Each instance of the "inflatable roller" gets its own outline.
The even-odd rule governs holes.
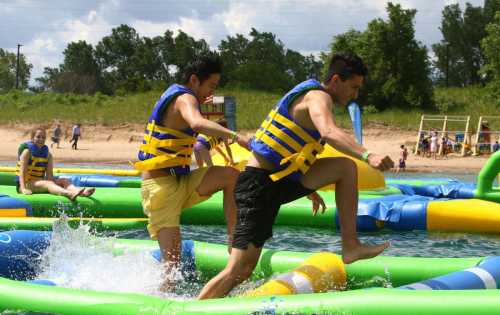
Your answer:
[[[99,174],[103,175],[126,176],[139,176],[141,172],[137,170],[115,169],[95,169],[87,168],[89,169],[83,168],[54,168],[53,171],[54,174]],[[16,172],[16,167],[0,167],[0,172]]]
[[[363,190],[382,189],[386,187],[383,173],[371,167],[366,163],[360,160],[348,156],[336,150],[329,145],[325,145],[325,150],[317,158],[338,157],[346,157],[352,160],[356,163],[358,171],[358,189]],[[243,170],[249,158],[250,152],[237,144],[231,144],[231,148],[236,166],[239,170]],[[225,165],[225,159],[218,153],[213,156],[213,161],[215,165]],[[334,185],[323,188],[326,189],[334,189]]]
[[[281,275],[259,287],[244,294],[244,295],[249,296],[284,295],[325,292],[334,289],[338,290],[346,287],[346,273],[344,265],[341,258],[337,255],[332,253],[319,253],[313,255],[302,262],[300,266],[289,272]]]

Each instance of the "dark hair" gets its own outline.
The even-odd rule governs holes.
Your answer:
[[[328,73],[324,80],[325,84],[326,83],[331,80],[331,79],[335,74],[339,75],[342,81],[349,79],[353,75],[367,76],[368,71],[361,58],[355,54],[345,53],[337,53],[332,56],[329,67]]]
[[[222,62],[217,54],[207,54],[196,58],[185,66],[182,71],[182,83],[187,84],[193,74],[197,76],[201,83],[208,79],[212,74],[220,74],[222,71]]]
[[[35,127],[37,128],[33,128],[30,132],[30,138],[33,140],[37,132],[37,131],[41,131],[45,133],[46,133],[46,130],[44,128],[40,127]]]
[[[402,149],[406,146],[403,145],[401,145],[400,148]]]

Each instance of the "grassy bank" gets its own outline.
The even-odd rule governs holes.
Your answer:
[[[25,123],[50,123],[56,119],[68,122],[96,123],[106,125],[117,125],[127,123],[137,123],[141,124],[146,121],[152,107],[163,91],[152,91],[144,93],[121,96],[108,96],[100,94],[92,95],[80,95],[49,93],[31,94],[14,91],[0,96],[0,124]],[[500,102],[489,97],[487,91],[479,87],[465,88],[436,89],[435,94],[437,110],[425,114],[471,115],[471,122],[474,129],[479,115],[497,115],[500,111]],[[240,129],[256,129],[270,109],[280,98],[281,94],[238,89],[221,89],[217,94],[234,96],[237,103],[237,124]],[[364,122],[373,124],[390,126],[405,129],[418,129],[421,111],[411,110],[392,109],[381,112],[367,110],[364,115]],[[348,116],[344,110],[336,110],[335,113],[338,123],[347,128],[350,124]],[[500,130],[500,122],[490,121],[493,130]],[[442,125],[438,123],[431,127],[440,129]]]

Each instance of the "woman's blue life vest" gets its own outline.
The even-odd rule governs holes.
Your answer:
[[[298,97],[312,90],[324,90],[320,82],[314,79],[309,79],[297,85],[291,90],[280,100],[261,125],[250,144],[252,151],[263,157],[274,165],[276,172],[270,175],[272,180],[276,181],[282,178],[287,177],[295,181],[299,181],[315,161],[317,156],[325,149],[320,142],[320,133],[316,130],[309,129],[302,127],[295,123],[289,112],[289,108]]]
[[[25,180],[40,180],[45,178],[47,168],[48,164],[49,152],[48,146],[39,147],[31,141],[28,141],[21,144],[18,149],[18,154],[16,174],[16,182],[19,183],[19,178],[21,166],[21,155],[25,149],[29,149],[30,155],[27,168],[27,172]]]
[[[173,84],[165,91],[156,103],[148,120],[142,143],[139,149],[138,157],[139,161],[133,164],[135,168],[142,171],[162,169],[167,171],[172,175],[184,175],[190,172],[191,157],[197,134],[190,127],[183,130],[177,130],[165,127],[161,125],[163,120],[164,114],[168,106],[173,103],[178,96],[188,93],[195,96],[194,92],[186,87],[178,84]]]

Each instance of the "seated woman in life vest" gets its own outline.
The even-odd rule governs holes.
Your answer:
[[[209,167],[213,166],[213,163],[210,152],[213,148],[223,157],[227,165],[231,166],[235,165],[231,149],[227,140],[225,141],[221,138],[217,138],[200,134],[197,137],[197,141],[194,146],[194,153],[196,161],[198,167],[203,167],[205,163],[205,165]],[[227,123],[224,119],[216,122],[227,128]],[[220,143],[224,142],[227,154],[220,148]]]
[[[86,188],[73,186],[70,181],[66,179],[58,179],[53,177],[53,160],[48,148],[45,144],[46,138],[46,133],[44,129],[38,128],[31,133],[31,140],[21,144],[18,150],[17,175],[16,179],[17,183],[17,191],[22,194],[29,195],[33,193],[44,193],[49,192],[50,194],[66,196],[73,201],[78,196],[83,196],[88,197],[94,193],[95,188]]]

